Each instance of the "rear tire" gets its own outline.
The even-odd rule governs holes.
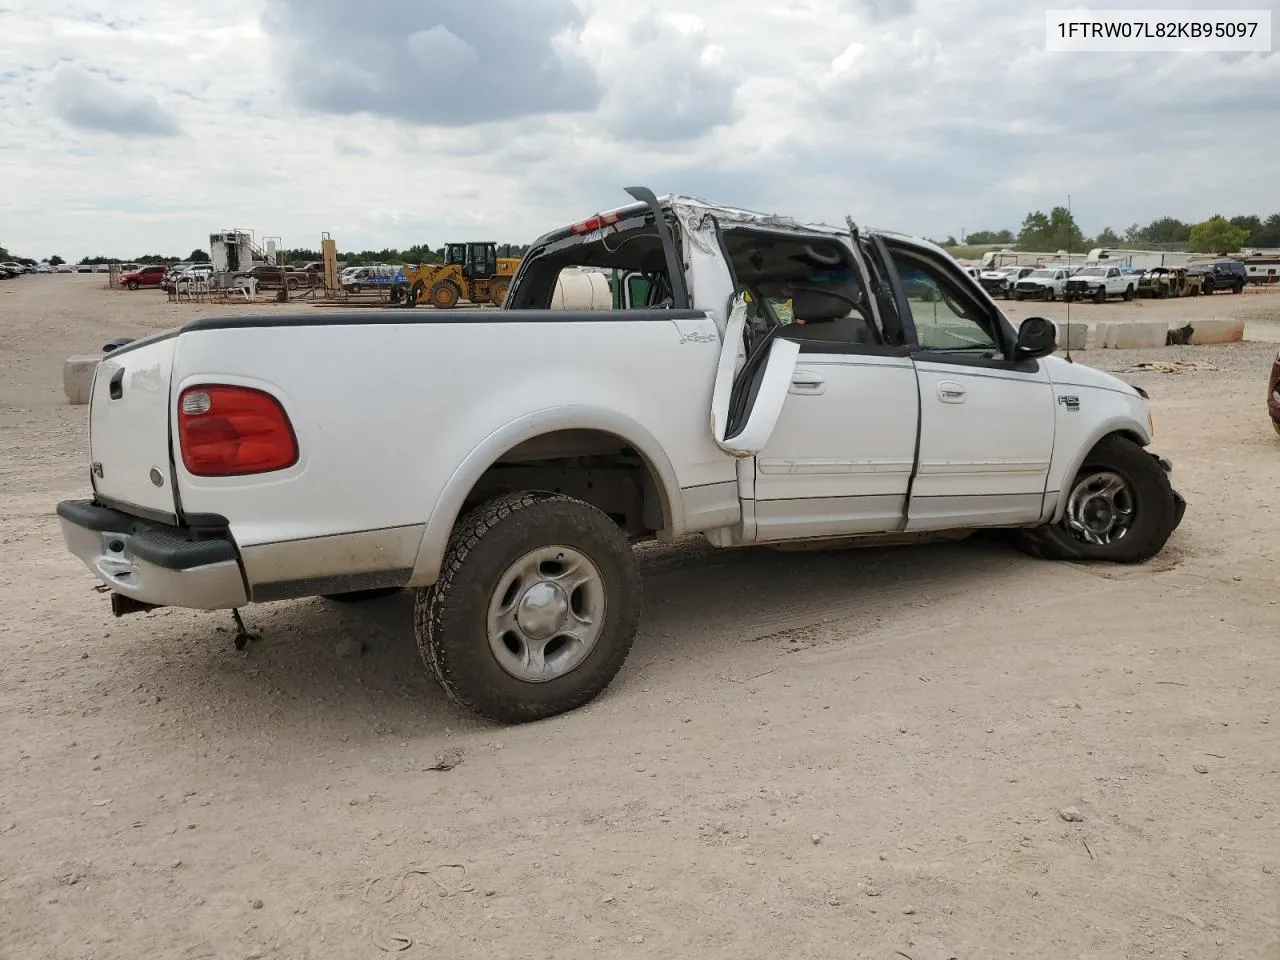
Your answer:
[[[448,281],[440,281],[431,288],[430,295],[430,301],[432,306],[438,309],[449,309],[455,307],[460,297],[460,292],[454,284]]]
[[[1244,282],[1237,282],[1232,292],[1237,295],[1242,294],[1244,287]]]
[[[375,588],[336,594],[323,595],[323,599],[338,603],[357,603],[378,600],[399,594],[403,588],[395,587]]]
[[[1207,282],[1203,284],[1202,290],[1205,295],[1212,295],[1214,291],[1213,284]]]
[[[599,695],[614,678],[631,649],[639,624],[642,601],[638,564],[626,537],[613,521],[592,505],[563,495],[543,492],[523,492],[500,497],[476,508],[456,525],[436,585],[416,591],[415,630],[421,658],[451,699],[487,719],[510,724],[535,721],[581,707]]]
[[[1069,503],[1060,522],[1018,532],[1016,541],[1020,549],[1041,559],[1127,563],[1141,563],[1161,551],[1178,522],[1178,510],[1169,477],[1158,461],[1133,441],[1116,434],[1103,438],[1088,455],[1066,494]]]
[[[1134,287],[1130,284],[1124,291],[1122,299],[1127,302],[1134,299]]]

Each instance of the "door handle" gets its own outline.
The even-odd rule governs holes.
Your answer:
[[[799,395],[819,395],[825,392],[826,387],[825,380],[815,373],[809,371],[797,370],[792,375],[789,393]]]
[[[942,381],[937,386],[937,393],[940,400],[945,403],[962,403],[967,393],[966,388],[961,384],[951,381]]]
[[[123,380],[126,369],[122,366],[113,373],[108,383],[109,396],[111,400],[117,400],[122,398],[123,390]]]

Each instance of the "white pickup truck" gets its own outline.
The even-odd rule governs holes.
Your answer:
[[[814,225],[630,187],[634,203],[541,236],[523,257],[503,310],[270,312],[205,319],[114,349],[97,367],[89,413],[91,498],[57,504],[66,544],[110,591],[115,615],[162,605],[216,610],[317,595],[352,600],[413,587],[417,641],[426,664],[454,700],[500,723],[534,720],[581,706],[607,687],[630,650],[641,616],[641,577],[631,542],[701,534],[717,546],[899,542],[988,528],[1009,528],[1024,549],[1046,558],[1139,562],[1160,551],[1186,507],[1171,485],[1169,461],[1147,451],[1153,431],[1145,395],[1113,376],[1054,357],[1055,327],[1034,317],[1015,330],[987,294],[939,246],[884,231]],[[577,312],[548,310],[560,272],[583,267],[618,270],[623,309]]]
[[[1100,304],[1110,297],[1119,297],[1126,301],[1132,300],[1136,293],[1137,275],[1125,272],[1118,267],[1096,266],[1085,266],[1074,272],[1064,285],[1063,298],[1068,301],[1091,299]]]

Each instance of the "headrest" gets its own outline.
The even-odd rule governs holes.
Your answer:
[[[831,322],[847,315],[858,306],[859,299],[856,287],[844,285],[825,285],[821,286],[795,286],[792,290],[792,315],[809,323]]]

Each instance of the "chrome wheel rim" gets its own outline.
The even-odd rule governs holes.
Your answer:
[[[597,566],[583,553],[567,546],[553,545],[534,549],[517,560],[500,577],[488,606],[487,629],[490,649],[502,669],[517,680],[534,683],[548,682],[567,675],[584,661],[598,641],[603,625],[606,598],[603,579]]]
[[[1078,480],[1069,497],[1064,519],[1067,530],[1080,542],[1097,546],[1108,546],[1122,539],[1130,530],[1136,515],[1136,502],[1130,487],[1121,476],[1108,470],[1087,475]]]

